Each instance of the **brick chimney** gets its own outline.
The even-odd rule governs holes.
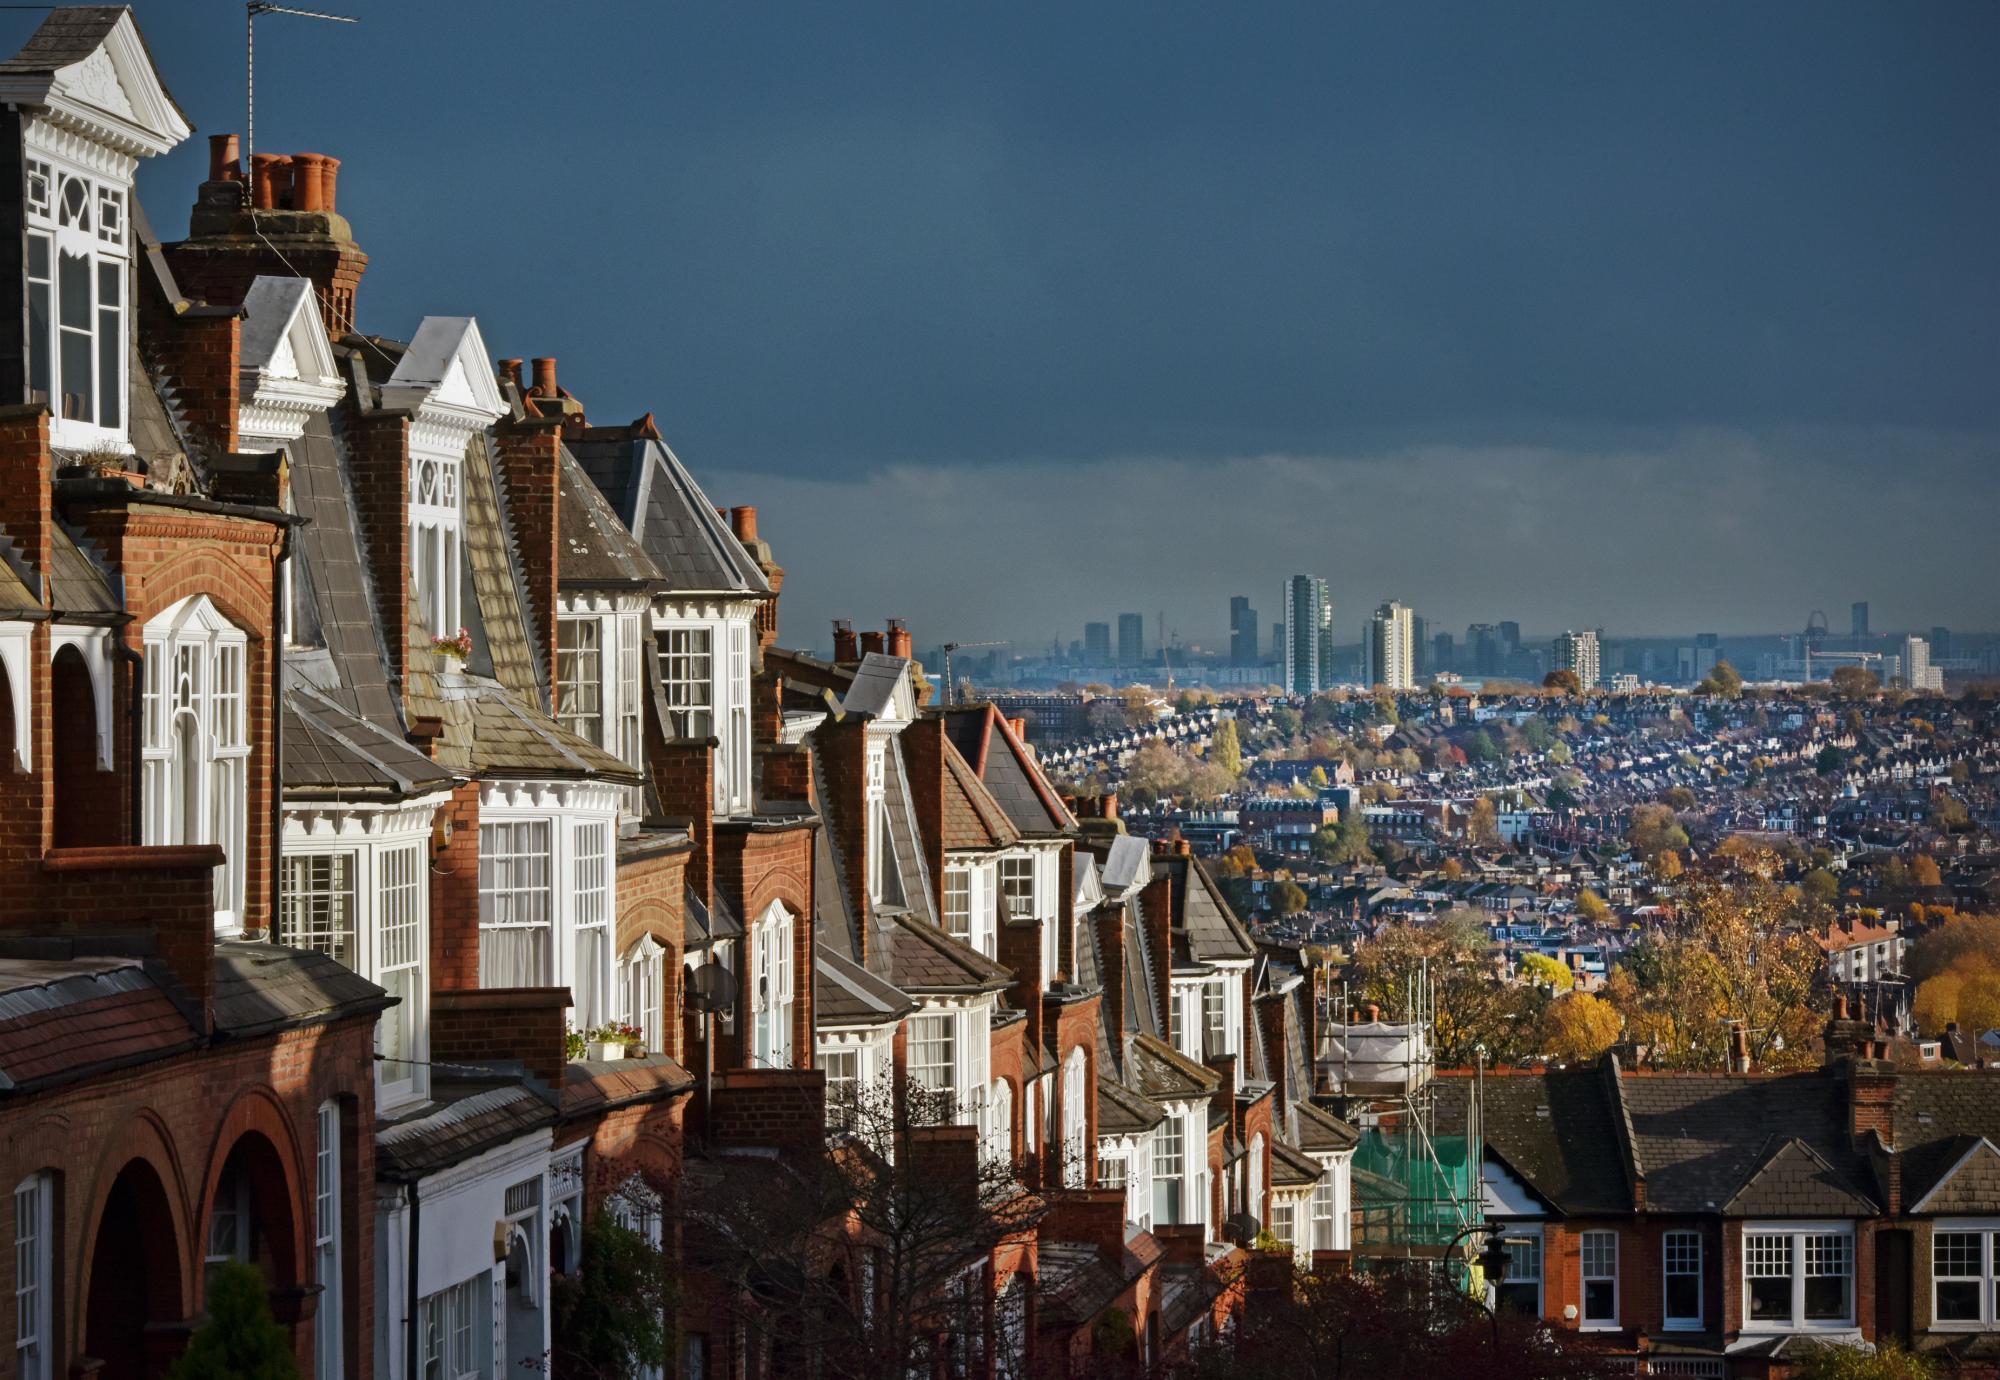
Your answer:
[[[937,717],[920,717],[898,735],[918,826],[919,842],[934,890],[933,901],[941,916],[943,907],[942,889],[945,866],[944,839],[945,754],[951,749],[947,746],[944,720]]]
[[[778,629],[777,617],[778,603],[786,573],[776,561],[770,544],[759,536],[756,507],[748,505],[740,505],[730,509],[728,516],[733,534],[758,566],[772,592],[771,597],[759,605],[755,620],[760,654],[775,642]]]
[[[554,676],[557,654],[559,535],[560,524],[561,424],[546,418],[530,417],[517,421],[503,418],[495,428],[500,478],[506,497],[506,511],[519,551],[530,620],[530,631],[549,674],[548,689],[552,712],[556,711]]]
[[[338,339],[354,329],[356,293],[368,259],[355,242],[349,222],[336,211],[339,160],[323,154],[256,154],[249,179],[244,178],[235,134],[211,136],[209,177],[200,186],[190,218],[189,238],[166,249],[175,277],[193,299],[214,305],[239,306],[257,275],[304,276],[313,282],[329,334]]]
[[[52,480],[49,441],[49,412],[46,405],[38,403],[0,408],[0,534],[10,539],[38,577],[48,578],[53,550]],[[30,591],[39,599],[47,597],[40,587]]]
[[[1747,1029],[1739,1022],[1732,1022],[1729,1027],[1729,1064],[1731,1073],[1746,1074],[1752,1071],[1752,1062]]]
[[[1150,881],[1141,891],[1139,901],[1149,949],[1159,1018],[1163,1032],[1170,1032],[1172,1024],[1171,969],[1172,965],[1171,924],[1171,882],[1167,876],[1159,876]]]
[[[1255,1003],[1254,1008],[1267,1053],[1266,1062],[1272,1074],[1276,1092],[1274,1104],[1279,1110],[1288,1107],[1288,1100],[1295,1092],[1303,1095],[1310,1090],[1290,1090],[1287,1077],[1289,1062],[1285,1055],[1285,1005],[1288,999],[1281,995],[1271,995]]]
[[[1095,918],[1098,946],[1101,957],[1100,979],[1103,988],[1102,1007],[1108,1014],[1108,1029],[1121,1032],[1125,1027],[1126,937],[1127,916],[1125,903],[1120,902],[1101,906]]]

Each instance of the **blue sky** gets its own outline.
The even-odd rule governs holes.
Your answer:
[[[1278,580],[1295,568],[1331,576],[1343,624],[1398,596],[1447,626],[1512,616],[1532,630],[1601,623],[1618,632],[1802,627],[1807,612],[1870,597],[1878,625],[1996,625],[2000,323],[1999,9],[1991,5],[1216,4],[533,4],[325,0],[363,23],[259,20],[260,147],[342,157],[341,204],[373,259],[359,296],[363,328],[406,337],[424,313],[474,312],[497,353],[559,356],[564,381],[606,422],[652,411],[717,502],[756,502],[793,577],[784,603],[787,640],[822,642],[826,616],[910,616],[919,638],[1079,636],[1083,619],[1158,608],[1191,639],[1214,640],[1233,592],[1276,609]],[[171,87],[204,134],[242,127],[242,6],[141,0],[137,12]],[[155,227],[178,234],[206,156],[199,138],[141,178]]]

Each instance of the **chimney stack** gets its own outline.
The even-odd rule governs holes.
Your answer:
[[[524,374],[524,360],[520,358],[509,358],[498,361],[501,375],[503,380],[512,382],[518,392],[525,397],[527,392]]]
[[[864,656],[870,653],[882,654],[885,650],[886,643],[884,632],[870,630],[863,632],[859,635],[860,652]]]
[[[262,153],[252,155],[252,187],[253,207],[257,210],[291,209],[292,180],[290,159],[283,155]]]
[[[889,655],[910,660],[913,656],[913,638],[908,630],[906,620],[899,618],[890,618],[887,622],[887,650]]]
[[[334,171],[338,165],[337,161],[325,155],[313,153],[301,153],[292,156],[294,176],[293,189],[293,210],[311,213],[330,213],[334,211],[333,196]]]
[[[1009,717],[1006,722],[1016,738],[1025,743],[1027,736],[1027,721],[1025,717]]]
[[[556,368],[557,362],[554,357],[539,357],[532,360],[533,376],[532,397],[553,399],[559,396]]]
[[[1732,1073],[1745,1074],[1751,1072],[1752,1064],[1747,1029],[1739,1022],[1732,1022],[1729,1029],[1730,1053],[1730,1069]]]
[[[852,663],[859,660],[858,642],[850,621],[845,619],[835,619],[833,623],[833,659],[836,664]]]
[[[757,511],[754,506],[740,505],[729,509],[729,519],[732,531],[740,543],[747,548],[758,540],[757,519]]]

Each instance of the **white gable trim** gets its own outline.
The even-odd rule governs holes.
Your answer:
[[[2000,1159],[2000,1149],[1989,1139],[1983,1137],[1965,1151],[1952,1166],[1922,1198],[1907,1210],[1912,1213],[1922,1213],[1928,1211],[1933,1200],[1946,1189],[1971,1161],[1983,1151]]]
[[[243,399],[239,411],[239,429],[246,442],[281,446],[298,439],[311,417],[336,403],[345,391],[309,280],[260,275],[246,294],[240,371]]]
[[[383,390],[383,404],[390,408],[407,408],[417,414],[412,430],[434,427],[461,432],[460,446],[470,432],[493,422],[506,413],[476,320],[470,317],[435,317],[426,317]]]
[[[49,123],[135,159],[165,153],[189,137],[193,128],[175,107],[146,52],[130,11],[121,15],[96,49],[83,59],[50,72],[25,72],[0,78],[0,102],[38,109]]]

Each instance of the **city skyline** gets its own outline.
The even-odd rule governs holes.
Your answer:
[[[1506,17],[1474,4],[1436,13],[1106,15],[1052,47],[1026,22],[905,7],[864,19],[795,13],[628,15],[597,82],[528,120],[512,93],[540,60],[506,18],[528,10],[354,3],[354,27],[273,20],[260,38],[260,140],[340,155],[342,204],[378,264],[359,307],[363,329],[451,306],[494,273],[548,263],[481,324],[498,352],[561,357],[595,417],[630,418],[657,406],[683,460],[719,503],[749,492],[810,593],[786,614],[796,640],[823,645],[831,618],[907,617],[920,639],[1042,639],[1068,618],[1071,572],[1031,552],[1087,552],[1108,611],[1158,608],[1167,578],[1187,592],[1183,634],[1219,642],[1220,618],[1193,612],[1316,568],[1355,613],[1391,596],[1469,622],[1458,588],[1514,590],[1509,613],[1538,628],[1784,630],[1867,589],[1879,625],[1995,627],[2000,557],[1979,519],[2000,505],[2000,418],[1989,383],[2000,294],[1988,251],[2000,178],[1974,130],[1991,127],[2000,11],[1941,7],[1914,24],[1869,9],[1780,5],[1707,16],[1569,7]],[[241,25],[226,9],[159,24],[153,41],[202,131],[241,125]],[[456,152],[449,167],[403,157],[403,105],[351,99],[354,70],[404,93],[430,89],[424,55],[443,42],[490,77],[432,110]],[[581,218],[560,198],[523,208],[514,192],[520,166],[562,166],[574,183],[625,188],[628,214]],[[161,234],[178,235],[202,154],[191,145],[141,170],[140,193]],[[912,590],[881,572],[856,534],[893,519],[922,582]],[[1013,563],[1008,609],[980,600],[977,572]],[[446,220],[480,227],[443,249],[427,232]],[[627,98],[672,89],[671,119]],[[1397,569],[1397,589],[1368,587],[1372,569]],[[1497,44],[1519,59],[1497,69],[1478,56]]]

